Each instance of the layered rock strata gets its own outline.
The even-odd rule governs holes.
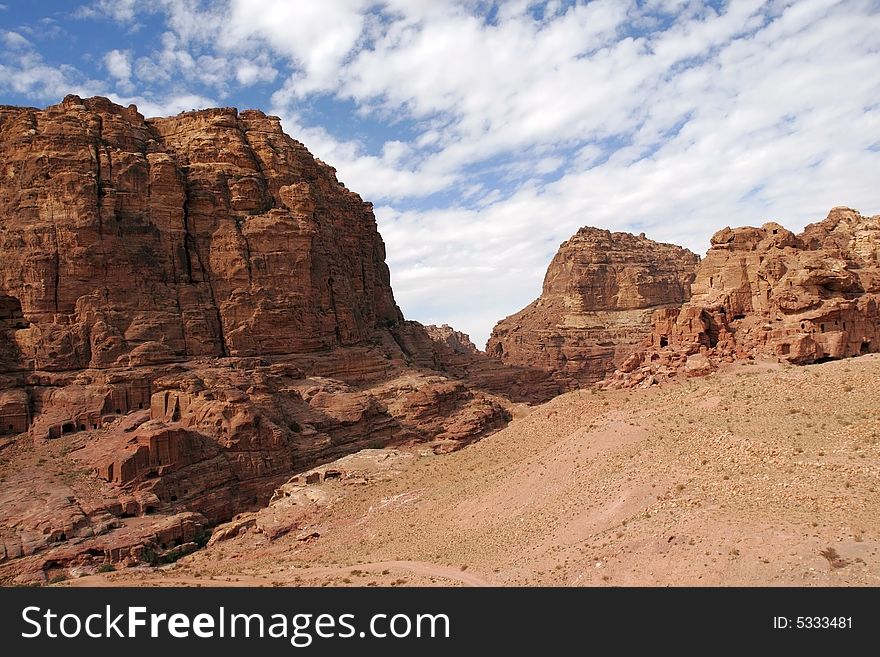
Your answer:
[[[185,113],[172,118],[146,119],[132,106],[124,109],[103,98],[82,99],[72,96],[48,109],[0,108],[0,148],[4,155],[0,203],[0,249],[0,328],[4,329],[4,369],[54,371],[161,363],[201,356],[246,356],[320,351],[368,341],[379,327],[392,326],[403,319],[393,300],[383,249],[370,205],[337,181],[332,168],[313,158],[303,145],[284,134],[277,117],[229,108]]]
[[[569,388],[598,381],[614,370],[651,332],[651,315],[658,309],[678,307],[687,300],[699,258],[684,248],[652,241],[644,236],[585,227],[560,246],[546,273],[541,296],[528,307],[496,324],[487,345],[487,352],[507,364],[535,367],[552,373],[557,381]]]
[[[799,365],[880,351],[880,216],[867,217],[848,207],[834,207],[823,221],[809,225],[798,235],[775,223],[766,223],[762,227],[724,228],[712,237],[711,246],[697,273],[690,300],[680,309],[671,308],[656,312],[652,319],[652,330],[641,351],[633,355],[609,381],[614,385],[642,384],[646,379],[661,380],[684,368],[690,374],[708,373],[720,364],[740,358],[771,357]]]

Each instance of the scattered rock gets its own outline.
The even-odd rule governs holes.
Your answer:
[[[685,373],[689,376],[704,376],[713,372],[716,368],[712,361],[704,354],[699,353],[697,354],[692,354],[688,356],[684,366]]]

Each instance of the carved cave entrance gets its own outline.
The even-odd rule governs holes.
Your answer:
[[[22,320],[23,316],[21,302],[16,298],[8,295],[0,294],[0,322],[16,322],[16,320]]]

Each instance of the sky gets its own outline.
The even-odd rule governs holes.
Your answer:
[[[47,106],[70,94],[107,96],[152,117],[212,106],[258,108],[281,117],[284,130],[337,169],[339,179],[375,206],[397,300],[408,320],[450,324],[483,345],[494,324],[539,296],[544,273],[558,246],[583,225],[647,234],[652,239],[680,244],[704,255],[712,233],[725,226],[758,225],[773,219],[794,230],[824,217],[832,206],[846,205],[872,215],[880,211],[880,0],[729,0],[456,1],[416,0],[82,0],[78,2],[0,0],[0,104]]]

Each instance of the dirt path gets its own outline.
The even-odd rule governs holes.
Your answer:
[[[493,586],[492,582],[475,573],[463,571],[459,568],[427,562],[415,561],[395,560],[345,566],[302,568],[291,569],[288,573],[270,576],[190,577],[173,576],[153,577],[143,583],[150,586],[172,587],[177,586],[191,587],[195,586],[212,587],[230,586],[239,587],[272,586],[279,582],[283,585],[308,583],[312,580],[325,580],[332,577],[347,576],[356,571],[373,573],[378,572],[392,579],[399,575],[401,571],[422,577],[444,579],[470,587]],[[139,580],[138,576],[130,577],[125,572],[116,574],[94,575],[67,581],[64,586],[87,587],[98,587],[137,584]]]
[[[466,586],[475,587],[493,586],[493,584],[476,573],[464,571],[458,568],[426,562],[398,560],[400,561],[384,561],[356,565],[357,569],[370,571],[381,570],[402,570],[417,575],[447,579],[458,582]],[[319,568],[311,568],[306,571],[309,575],[333,575],[348,574],[353,568],[351,567]]]

